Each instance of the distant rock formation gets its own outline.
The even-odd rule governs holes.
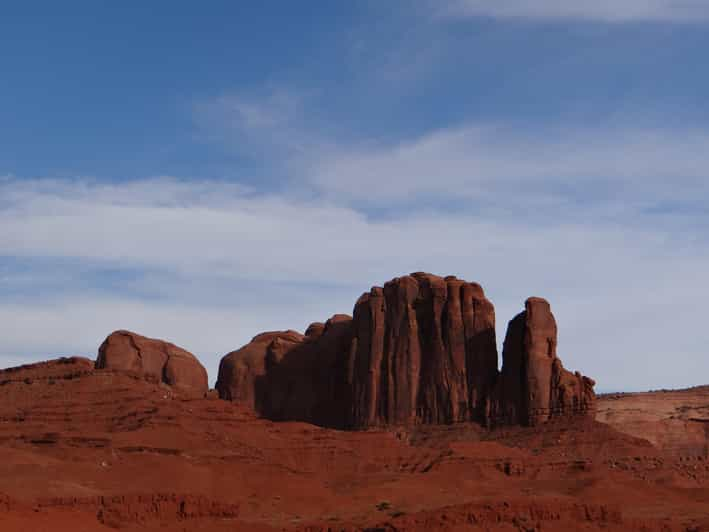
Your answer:
[[[91,373],[94,368],[94,361],[84,357],[72,356],[18,366],[0,370],[0,386],[14,382],[23,382],[30,383],[36,381],[40,382],[47,381],[53,381],[57,379],[70,379]]]
[[[175,387],[190,395],[202,396],[208,391],[208,380],[206,370],[194,355],[176,345],[160,340],[148,338],[129,331],[121,330],[112,333],[107,337],[100,347],[95,365],[96,369],[106,369],[132,372],[148,377]]]
[[[416,273],[395,279],[362,295],[355,305],[353,317],[337,315],[324,324],[313,323],[303,335],[293,331],[264,333],[255,337],[249,344],[223,357],[216,386],[221,398],[247,404],[264,417],[276,420],[299,420],[336,428],[355,429],[389,425],[438,424],[472,421],[486,425],[509,424],[537,425],[558,416],[587,414],[594,406],[593,380],[566,371],[556,355],[556,324],[547,301],[536,297],[526,301],[525,311],[511,321],[505,341],[502,372],[498,371],[494,308],[479,285],[448,276],[444,278],[425,273]]]
[[[649,441],[656,447],[672,456],[697,457],[709,458],[709,386],[704,385],[685,389],[673,390],[665,389],[647,392],[613,393],[599,396],[597,405],[596,420],[609,425],[620,432]]]

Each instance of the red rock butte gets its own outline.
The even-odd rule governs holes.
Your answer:
[[[557,326],[548,301],[535,297],[527,299],[524,311],[510,321],[503,348],[502,369],[498,370],[494,307],[480,285],[449,276],[445,278],[425,273],[414,273],[390,281],[363,294],[355,304],[353,316],[335,315],[325,323],[312,323],[304,335],[292,331],[270,332],[257,335],[250,343],[222,358],[216,387],[221,398],[245,404],[267,419],[304,421],[323,426],[345,429],[361,429],[390,425],[446,424],[471,421],[487,426],[508,425],[538,425],[556,417],[592,415],[595,409],[594,380],[565,370],[556,352]]]

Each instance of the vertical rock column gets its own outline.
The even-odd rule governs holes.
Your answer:
[[[495,310],[493,304],[485,297],[482,287],[476,283],[464,283],[461,287],[461,309],[464,328],[467,384],[468,390],[468,402],[471,420],[486,424],[489,422],[492,395],[498,378],[498,359],[495,326]]]
[[[370,292],[362,295],[356,303],[353,313],[353,338],[350,348],[348,367],[347,385],[352,389],[351,395],[352,399],[350,424],[357,428],[378,424],[378,420],[382,418],[383,414],[381,406],[382,400],[380,396],[382,376],[382,362],[384,351],[384,341],[386,306],[382,288],[374,287]]]
[[[581,414],[593,409],[595,398],[592,379],[568,372],[557,357],[557,325],[548,302],[542,298],[532,297],[525,302],[525,311],[516,316],[509,324],[503,348],[503,365],[501,379],[497,392],[494,421],[499,424],[520,424],[534,426],[545,422],[555,416]]]
[[[527,419],[528,424],[533,426],[544,422],[550,417],[552,408],[551,400],[552,386],[552,369],[556,359],[557,333],[557,325],[549,304],[545,299],[531,297],[525,303],[526,321],[524,334],[526,381],[526,395],[527,411],[524,415]]]
[[[466,401],[467,391],[464,362],[464,347],[460,341],[453,347],[449,342],[450,338],[459,336],[463,329],[458,329],[452,334],[448,323],[450,319],[448,294],[446,281],[439,277],[422,274],[413,274],[419,285],[419,297],[416,303],[417,318],[419,323],[421,349],[423,353],[421,378],[421,388],[417,416],[421,422],[435,424],[450,423],[457,420],[460,408],[459,399]],[[463,364],[459,371],[455,370],[458,360]],[[461,321],[459,312],[456,323]],[[467,410],[463,404],[463,413]]]

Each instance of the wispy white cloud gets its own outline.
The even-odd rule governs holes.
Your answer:
[[[137,268],[163,269],[179,274],[213,275],[227,278],[296,282],[340,282],[344,278],[354,283],[383,277],[388,271],[401,272],[418,266],[438,269],[470,258],[471,253],[488,253],[497,248],[504,254],[529,247],[547,248],[541,239],[583,241],[581,252],[593,235],[602,235],[606,245],[622,248],[636,240],[661,249],[667,238],[648,229],[625,227],[613,221],[587,226],[574,220],[587,212],[596,213],[604,204],[578,205],[575,211],[561,209],[553,224],[538,222],[538,216],[502,217],[496,212],[434,209],[418,210],[414,200],[397,214],[375,219],[345,202],[300,199],[281,194],[259,195],[245,194],[223,182],[197,183],[190,194],[190,183],[167,179],[111,186],[115,194],[107,193],[106,186],[79,180],[65,182],[62,187],[43,190],[41,182],[5,181],[0,187],[3,196],[22,198],[0,210],[0,246],[6,256],[35,258],[62,257]],[[390,172],[389,177],[402,190],[414,189],[407,173]],[[459,191],[439,176],[438,185],[451,191],[447,198],[454,200]],[[373,195],[387,193],[367,183],[366,187]],[[633,240],[628,241],[620,230],[633,230]],[[170,200],[173,190],[180,190],[180,202]],[[503,193],[494,200],[501,204],[508,200]],[[457,243],[473,240],[464,250]],[[210,196],[203,195],[204,187],[210,188]]]
[[[314,138],[311,130],[302,127],[305,120],[303,101],[309,94],[294,91],[273,88],[256,95],[225,93],[213,99],[199,102],[194,105],[193,114],[198,136],[209,142],[222,143],[228,148],[238,147],[241,154],[252,154],[262,158],[271,157],[271,150],[276,149],[280,155],[287,154],[291,159],[312,149],[315,144],[322,145],[325,139],[321,137]]]
[[[648,202],[689,199],[706,196],[709,191],[709,134],[701,130],[671,130],[606,126],[594,128],[539,128],[534,131],[517,129],[510,125],[492,126],[474,126],[437,131],[389,146],[373,145],[345,149],[314,157],[308,178],[323,191],[347,198],[374,203],[408,202],[417,197],[452,197],[493,201],[504,199],[517,205],[519,195],[528,200],[579,199],[594,200],[588,194],[601,195],[604,200],[614,198],[632,202]]]
[[[83,293],[79,284],[57,296],[10,297],[0,304],[0,320],[4,325],[2,353],[36,356],[70,352],[91,353],[109,330],[124,327],[179,342],[203,358],[214,379],[218,358],[264,328],[304,328],[308,322],[351,310],[355,297],[371,285],[400,274],[420,269],[481,281],[498,308],[498,331],[501,338],[508,319],[519,310],[525,297],[535,294],[549,297],[556,310],[561,330],[560,349],[568,366],[596,376],[604,389],[688,384],[709,370],[703,351],[701,317],[695,303],[709,297],[709,287],[700,281],[709,267],[707,247],[688,247],[686,235],[615,223],[583,224],[567,216],[550,225],[482,213],[405,210],[384,219],[374,219],[350,206],[330,202],[304,201],[285,194],[259,196],[219,182],[190,183],[165,178],[108,186],[83,180],[52,182],[4,180],[0,196],[15,198],[0,209],[0,247],[5,255],[25,260],[72,259],[87,267],[94,263],[149,272],[148,284],[163,286],[158,299],[141,297],[140,289],[131,296]],[[247,297],[235,289],[230,304],[198,298],[179,288],[175,275],[196,285],[240,280],[259,287],[260,298]],[[406,175],[392,175],[405,189]],[[677,330],[689,331],[678,340]],[[308,281],[312,286],[292,289]]]
[[[131,295],[114,290],[91,292],[70,280],[72,265],[64,267],[61,293],[27,295],[27,275],[3,275],[0,291],[13,295],[12,283],[21,281],[24,298],[8,297],[0,304],[0,321],[12,332],[4,337],[1,351],[9,356],[92,350],[111,329],[126,327],[183,344],[204,359],[213,380],[219,356],[266,328],[303,328],[311,321],[350,311],[357,294],[396,275],[421,269],[481,281],[497,306],[499,336],[529,294],[549,297],[560,321],[560,351],[567,365],[596,377],[603,390],[699,384],[709,369],[703,349],[708,340],[695,305],[709,297],[709,284],[702,282],[709,265],[705,234],[708,220],[709,135],[702,130],[652,129],[610,124],[571,129],[545,128],[532,133],[509,124],[473,124],[430,132],[407,140],[345,142],[312,125],[300,104],[280,104],[272,98],[242,100],[232,96],[213,103],[202,127],[236,150],[264,149],[289,178],[267,193],[222,181],[186,181],[167,177],[115,183],[88,180],[0,180],[0,250],[20,264],[59,260],[82,265],[76,276],[97,267],[132,271]],[[238,282],[258,287],[259,297],[238,290]],[[233,297],[208,295],[233,289]],[[197,289],[181,289],[180,283],[192,283]],[[52,275],[47,267],[34,275]]]
[[[307,119],[307,106],[302,98],[280,96],[293,104],[284,112],[271,96],[260,100],[230,95],[227,100],[214,101],[209,119],[203,116],[201,126],[221,134],[221,142],[241,154],[249,153],[250,147],[239,140],[246,137],[258,138],[261,146],[268,145],[270,162],[277,173],[289,176],[280,182],[282,186],[290,186],[287,193],[305,197],[323,197],[337,205],[355,204],[361,207],[388,207],[420,201],[462,200],[476,203],[475,208],[578,208],[578,203],[616,209],[620,203],[623,211],[652,208],[661,202],[691,202],[709,196],[709,132],[703,129],[636,125],[627,121],[608,121],[591,125],[562,126],[540,125],[534,128],[512,123],[467,123],[460,126],[438,129],[405,138],[340,139]],[[256,124],[231,117],[230,108],[248,106],[254,115],[274,117]]]
[[[615,23],[620,22],[646,22],[651,21],[692,22],[709,20],[709,5],[701,0],[597,0],[593,1],[577,0],[450,0],[441,9],[441,4],[433,4],[437,10],[446,16],[542,19],[576,19]]]

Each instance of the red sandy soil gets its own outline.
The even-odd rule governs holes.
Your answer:
[[[295,422],[276,423],[259,419],[242,407],[215,398],[187,399],[166,385],[125,373],[94,369],[87,359],[67,359],[0,372],[0,530],[5,531],[178,531],[371,531],[482,530],[555,531],[586,530],[709,531],[709,463],[705,446],[669,445],[652,419],[650,439],[660,447],[636,436],[645,436],[642,423],[632,424],[632,398],[600,399],[598,417],[627,427],[627,434],[594,420],[558,421],[539,427],[486,430],[469,423],[383,431],[343,432]],[[639,401],[648,412],[666,403],[655,397]],[[680,409],[692,394],[683,397],[668,396]]]

